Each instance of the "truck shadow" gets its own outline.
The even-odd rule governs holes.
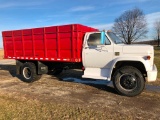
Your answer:
[[[68,70],[66,71],[65,71],[60,74],[56,76],[52,75],[53,77],[57,77],[60,81],[66,82],[70,82],[82,84],[88,85],[95,88],[105,91],[116,94],[118,94],[114,88],[112,82],[105,80],[99,80],[95,79],[97,80],[85,78],[80,77],[84,74],[83,73],[82,71],[72,70]]]
[[[16,65],[1,65],[0,63],[0,71],[3,70],[8,71],[12,77],[17,77],[16,74]]]
[[[71,82],[83,84],[91,86],[96,88],[102,90],[117,94],[117,93],[113,87],[111,82],[106,81],[102,80],[98,80],[88,79],[81,78],[81,77],[83,73],[82,71],[70,70],[68,70],[64,72],[57,76],[51,75],[51,76],[55,78],[55,76],[58,80],[66,82]],[[14,77],[18,77],[16,78],[20,79],[20,76],[18,75],[16,75],[16,65],[0,65],[0,72],[1,70],[8,71],[11,76]],[[8,74],[7,72],[6,76]],[[4,74],[3,72],[2,74]]]
[[[92,79],[82,78],[81,77],[83,73],[82,71],[70,70],[69,70],[65,72],[60,74],[61,75],[55,76],[60,80],[66,82],[71,82],[83,84],[91,86],[101,90],[107,91],[115,94],[118,94],[114,88],[112,82],[104,80],[96,80]],[[160,92],[160,86],[155,85],[151,85],[147,84],[146,83],[145,90],[155,92]]]
[[[101,90],[110,92],[116,94],[118,94],[114,88],[113,87],[112,82],[111,82],[104,80],[97,80],[82,78],[81,77],[83,73],[82,71],[72,70],[68,70],[64,72],[63,71],[60,75],[56,76],[52,75],[50,76],[54,78],[56,77],[58,80],[66,82],[71,82],[83,84],[91,86]],[[16,75],[16,65],[1,65],[0,63],[0,75],[8,75],[8,73],[1,72],[1,70],[8,71],[11,76],[14,77],[18,77],[16,78],[20,79],[22,78],[18,75]],[[156,92],[160,92],[160,86],[152,85],[146,85],[146,90]]]
[[[71,82],[83,84],[88,85],[92,87],[94,87],[101,90],[116,94],[118,94],[115,90],[112,84],[113,83],[105,80],[97,80],[82,78],[71,77],[67,77],[65,78],[58,78],[62,81],[67,82]]]

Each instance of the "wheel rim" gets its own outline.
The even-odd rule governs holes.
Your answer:
[[[124,74],[122,75],[121,75],[119,79],[119,83],[121,88],[127,90],[127,91],[131,91],[135,89],[137,86],[137,81],[136,77],[131,74]]]
[[[23,70],[23,75],[26,79],[30,79],[32,75],[32,73],[29,67],[25,67]]]

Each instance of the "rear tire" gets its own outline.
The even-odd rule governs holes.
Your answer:
[[[41,77],[41,75],[38,75],[37,72],[36,65],[35,64],[31,62],[27,62],[26,64],[25,62],[21,68],[21,80],[25,82],[30,83],[40,79]]]
[[[137,68],[130,66],[127,66],[123,67],[117,70],[116,71],[113,76],[112,81],[113,79],[113,84],[117,92],[122,95],[131,97],[134,96],[139,95],[143,90],[145,86],[145,83],[144,78],[142,74]]]

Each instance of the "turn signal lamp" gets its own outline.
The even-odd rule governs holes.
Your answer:
[[[149,60],[152,58],[149,56],[146,57],[148,61]]]

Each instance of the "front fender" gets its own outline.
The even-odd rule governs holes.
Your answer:
[[[109,77],[111,80],[111,76],[114,68],[117,62],[124,62],[122,61],[126,62],[130,62],[128,61],[135,62],[133,61],[137,62],[141,62],[144,66],[147,72],[148,71],[150,70],[150,65],[149,61],[144,59],[145,58],[139,57],[117,57],[119,58],[115,58],[112,62],[111,68],[110,71],[110,77]]]

